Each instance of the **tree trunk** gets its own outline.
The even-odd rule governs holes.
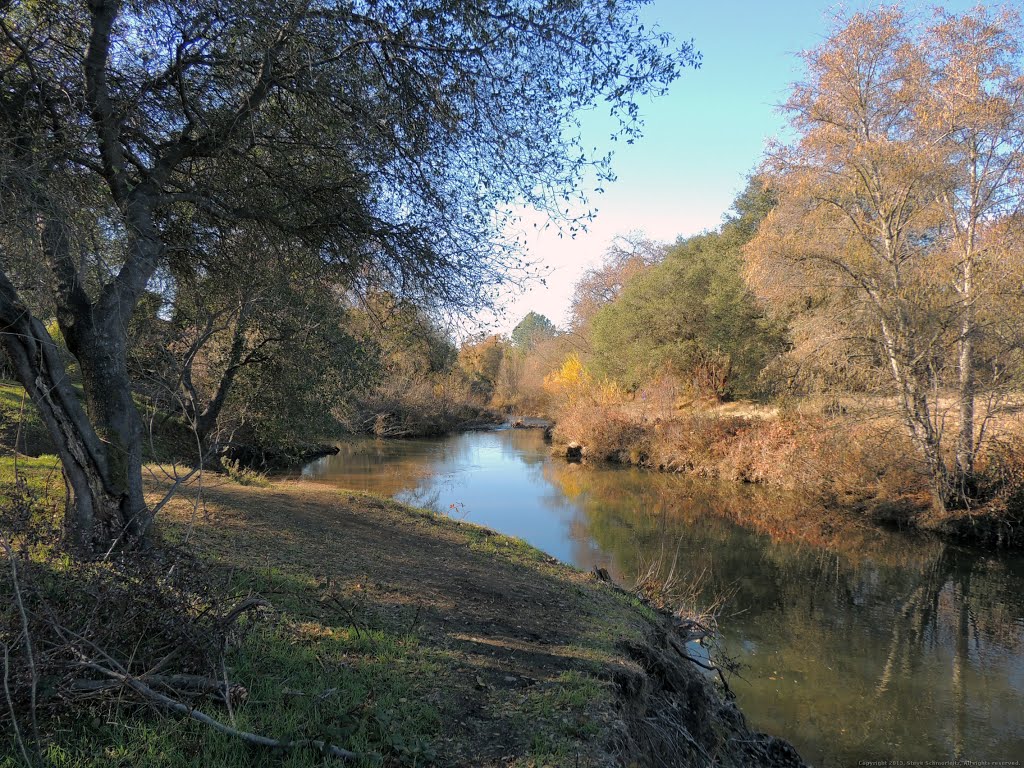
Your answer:
[[[134,401],[132,385],[128,373],[125,331],[117,326],[123,321],[113,315],[107,321],[63,328],[68,347],[78,361],[82,374],[87,409],[92,426],[104,449],[106,486],[120,501],[116,537],[110,544],[117,544],[118,537],[127,545],[141,544],[150,523],[150,513],[145,501],[142,485],[142,463],[143,425]]]
[[[0,340],[11,361],[17,378],[27,390],[38,410],[58,453],[72,499],[65,513],[65,533],[77,550],[86,556],[102,556],[114,548],[134,545],[141,541],[150,522],[149,513],[142,494],[140,440],[134,441],[137,450],[131,450],[131,442],[124,438],[140,425],[127,382],[127,373],[120,379],[111,371],[100,371],[90,365],[86,389],[97,395],[89,404],[90,414],[98,428],[93,428],[66,373],[55,343],[43,325],[19,299],[11,283],[0,272]],[[116,370],[116,359],[110,361]]]
[[[249,317],[252,307],[251,302],[245,301],[240,305],[233,333],[228,358],[215,392],[206,406],[195,418],[195,429],[200,440],[205,458],[212,449],[210,442],[218,426],[219,418],[243,361]]]
[[[944,511],[951,506],[952,484],[948,467],[943,457],[939,437],[931,424],[930,411],[927,398],[919,393],[915,393],[912,398],[912,408],[904,412],[904,419],[910,432],[912,441],[925,462],[935,504],[940,510]]]
[[[974,462],[976,450],[974,429],[975,387],[974,347],[973,272],[971,259],[969,255],[963,266],[963,282],[961,291],[964,303],[959,342],[959,412],[960,420],[956,450],[956,470],[953,489],[955,496],[951,501],[958,507],[967,506],[975,494]]]
[[[952,485],[949,470],[943,456],[940,435],[932,422],[933,406],[929,401],[930,381],[909,362],[917,356],[908,340],[911,336],[905,329],[908,324],[904,321],[899,324],[900,333],[895,333],[884,319],[880,323],[883,341],[883,349],[888,359],[889,369],[900,394],[898,404],[899,412],[913,444],[925,464],[935,504],[943,512],[950,506]]]

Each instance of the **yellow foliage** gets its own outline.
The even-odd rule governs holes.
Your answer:
[[[611,407],[620,405],[629,398],[625,389],[616,382],[606,378],[596,381],[577,355],[573,352],[563,362],[560,368],[544,377],[544,389],[552,396],[562,400],[564,405],[586,404],[602,407]]]
[[[576,353],[572,353],[564,361],[561,367],[544,377],[544,389],[552,395],[566,399],[570,403],[576,401],[590,390],[593,378]]]

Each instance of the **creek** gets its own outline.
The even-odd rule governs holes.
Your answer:
[[[1024,555],[977,552],[934,539],[879,529],[854,519],[809,508],[794,496],[751,487],[625,468],[582,466],[552,456],[538,429],[473,432],[432,440],[352,440],[341,444],[339,454],[314,461],[302,470],[304,479],[382,494],[521,538],[551,555],[585,570],[601,566],[627,587],[648,571],[673,572],[691,601],[702,607],[719,603],[720,651],[743,665],[730,684],[753,727],[790,740],[807,760],[820,768],[857,765],[861,761],[1024,760]]]

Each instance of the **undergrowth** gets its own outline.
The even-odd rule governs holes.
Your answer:
[[[353,765],[421,765],[433,758],[431,742],[441,728],[436,708],[423,699],[419,681],[429,680],[438,663],[407,627],[370,626],[352,615],[334,615],[324,623],[323,608],[302,599],[283,612],[252,588],[264,582],[264,574],[230,570],[226,574],[185,547],[165,540],[148,550],[96,561],[80,561],[60,545],[59,506],[38,493],[46,487],[44,460],[22,461],[15,481],[11,462],[4,462],[0,510],[4,571],[0,589],[0,640],[4,656],[4,706],[0,707],[0,728],[4,732],[0,766],[230,766],[335,764],[323,745],[339,744],[356,755]],[[186,717],[124,681],[139,681],[148,689],[242,732],[275,739],[277,748],[255,745]]]
[[[978,461],[979,491],[974,508],[936,515],[926,469],[902,427],[890,417],[854,418],[844,414],[814,414],[791,409],[767,417],[723,414],[697,409],[672,409],[657,416],[631,402],[601,402],[579,397],[561,410],[554,435],[557,443],[583,446],[583,457],[729,481],[762,484],[800,494],[806,504],[826,509],[866,514],[877,521],[931,528],[982,544],[1001,546],[1020,543],[1024,509],[1024,456],[1015,433],[1009,430],[990,440]]]

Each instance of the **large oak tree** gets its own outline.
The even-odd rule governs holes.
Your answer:
[[[478,303],[516,264],[520,254],[500,237],[511,212],[528,206],[557,214],[587,175],[608,176],[607,158],[593,157],[579,143],[576,119],[579,110],[603,104],[618,118],[620,134],[638,131],[637,97],[662,91],[697,54],[637,20],[641,0],[458,0],[440,3],[414,0],[81,0],[15,0],[0,13],[0,194],[5,221],[0,241],[0,340],[54,439],[73,498],[66,517],[68,533],[82,551],[95,553],[144,540],[153,520],[142,491],[142,430],[127,364],[129,320],[152,279],[172,258],[187,266],[193,258],[190,243],[214,228],[247,228],[316,253],[323,263],[389,286],[390,290],[462,306]],[[69,379],[43,319],[54,315],[81,372],[84,404]]]

